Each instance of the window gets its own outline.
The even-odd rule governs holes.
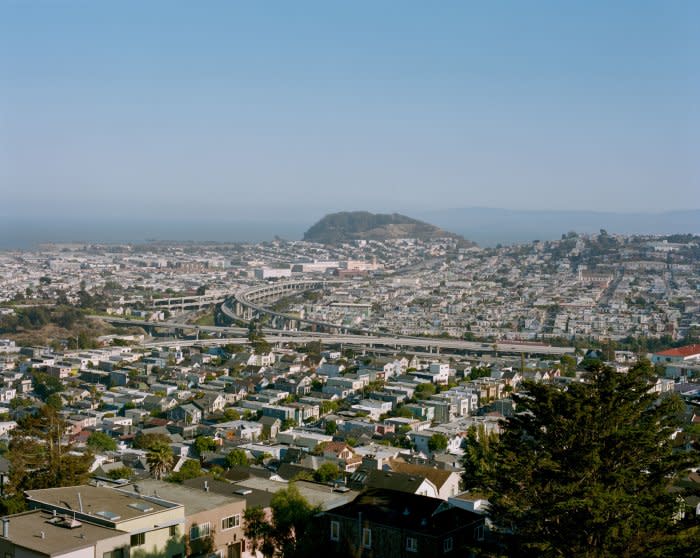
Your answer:
[[[178,533],[178,526],[176,525],[174,525],[169,527],[169,537],[177,537]]]
[[[120,548],[121,549],[115,549],[111,551],[103,553],[103,558],[123,558],[124,556],[124,550]]]
[[[226,530],[231,529],[240,525],[240,514],[236,514],[222,519],[221,522],[221,529]]]
[[[407,537],[406,540],[406,550],[410,552],[417,552],[417,539],[413,537]]]
[[[443,542],[443,552],[446,553],[452,551],[453,547],[453,538],[451,537],[447,537]]]
[[[483,525],[479,526],[474,529],[474,539],[478,541],[482,541],[484,538],[484,529]]]
[[[330,539],[334,541],[338,541],[339,539],[339,534],[340,526],[339,522],[335,521],[331,521],[330,528]]]
[[[209,536],[211,531],[211,526],[209,522],[198,524],[193,524],[190,530],[190,540],[195,540]]]
[[[139,546],[145,544],[145,533],[140,533],[132,535],[131,536],[130,540],[130,544],[132,547]]]
[[[364,548],[371,548],[371,530],[366,528],[363,528],[362,535],[362,544]]]

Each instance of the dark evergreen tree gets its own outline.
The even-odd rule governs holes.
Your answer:
[[[567,557],[633,557],[672,556],[683,545],[677,515],[680,501],[679,494],[669,491],[670,484],[698,455],[674,451],[672,437],[682,420],[682,403],[674,396],[659,396],[649,389],[656,377],[649,361],[641,361],[625,374],[600,364],[591,370],[585,383],[574,382],[565,387],[549,384],[526,383],[520,393],[514,395],[518,413],[506,419],[499,443],[479,447],[473,440],[467,444],[465,485],[487,491],[491,503],[489,515],[503,536],[508,556]]]

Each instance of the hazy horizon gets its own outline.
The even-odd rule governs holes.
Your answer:
[[[85,242],[90,243],[143,243],[153,241],[196,242],[253,242],[268,241],[276,237],[288,240],[301,240],[305,231],[324,215],[306,219],[303,215],[296,214],[285,218],[240,216],[232,215],[228,219],[199,218],[177,219],[98,215],[77,218],[29,216],[17,216],[0,219],[0,250],[15,249],[33,249],[43,243]],[[604,228],[611,233],[630,234],[664,234],[685,233],[700,234],[700,210],[658,212],[654,214],[577,211],[515,211],[498,208],[478,208],[474,207],[431,211],[419,211],[407,215],[430,223],[459,234],[483,247],[528,242],[534,240],[553,240],[570,231],[581,233],[592,233]]]
[[[360,1],[347,4],[312,1],[243,4],[215,1],[202,5],[165,1],[104,3],[87,0],[0,2],[0,219],[25,215],[65,220],[110,216],[115,219],[226,219],[235,214],[255,222],[269,218],[311,222],[330,212],[355,209],[410,214],[474,206],[524,210],[596,210],[646,212],[700,208],[700,33],[700,5],[696,2],[584,2],[546,5],[512,1],[495,4]]]

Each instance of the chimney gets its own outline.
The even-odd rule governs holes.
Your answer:
[[[45,539],[45,532],[43,531],[40,532],[40,537],[41,539]]]
[[[206,479],[204,482],[204,488],[205,492],[209,492],[209,487],[208,482]]]
[[[9,539],[9,526],[10,520],[6,518],[2,518],[2,537],[6,539]]]

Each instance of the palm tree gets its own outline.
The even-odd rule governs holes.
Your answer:
[[[169,446],[163,444],[153,447],[147,454],[146,458],[150,473],[156,480],[160,480],[171,470],[174,465],[174,457],[172,451]]]

